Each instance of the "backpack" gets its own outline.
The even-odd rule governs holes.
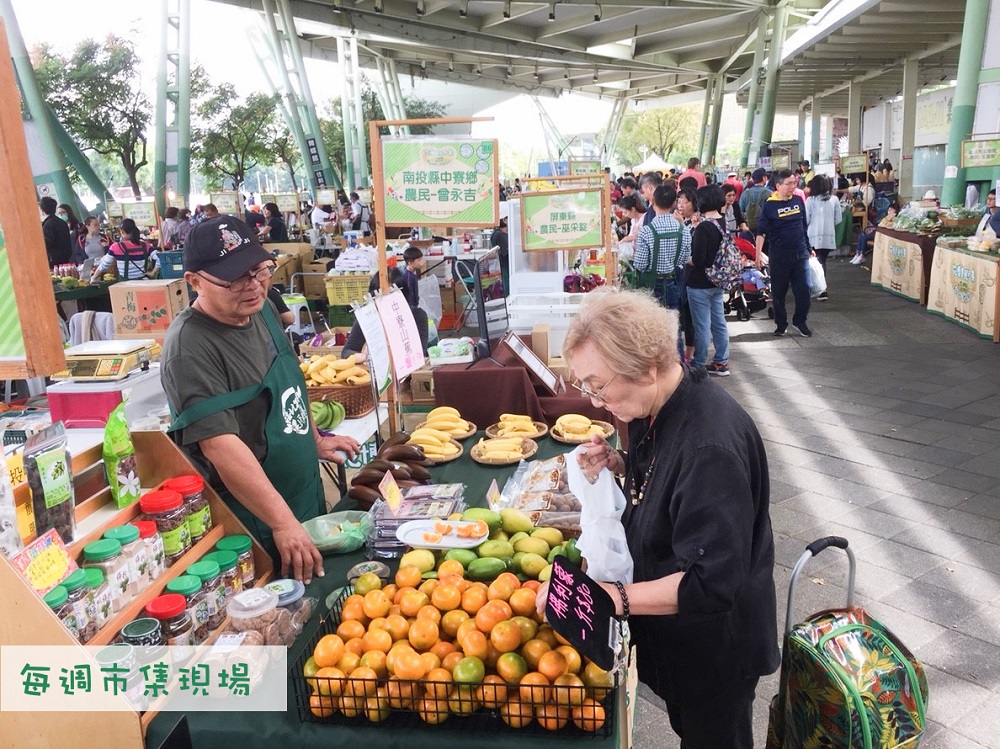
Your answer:
[[[745,220],[748,226],[752,231],[756,232],[763,203],[769,197],[765,191],[761,190],[760,194],[763,198],[762,200],[754,199],[748,200],[748,205],[744,215]]]
[[[648,226],[653,236],[653,245],[650,260],[650,269],[646,271],[632,271],[628,273],[626,279],[628,287],[638,289],[654,289],[658,274],[658,260],[661,247],[661,241],[668,238],[674,238],[678,243],[679,248],[682,237],[683,228],[670,232],[658,232],[651,222]]]
[[[744,260],[730,232],[724,230],[714,221],[709,221],[722,235],[722,240],[715,256],[713,264],[705,270],[707,278],[716,286],[725,291],[730,291],[741,279],[744,267]]]

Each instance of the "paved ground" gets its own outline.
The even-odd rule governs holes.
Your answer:
[[[732,377],[721,381],[754,418],[767,444],[771,477],[771,515],[776,541],[779,627],[783,627],[790,569],[809,541],[830,534],[847,536],[858,557],[857,601],[894,630],[926,665],[930,683],[929,728],[922,749],[1000,747],[1000,348],[902,299],[868,286],[869,270],[848,265],[845,259],[830,262],[830,302],[814,304],[809,320],[815,336],[774,338],[774,324],[760,312],[750,322],[730,322]],[[846,597],[846,563],[841,553],[831,549],[811,562],[796,591],[795,619],[829,606],[842,605]],[[679,747],[658,699],[643,687],[638,701],[635,746],[644,749]],[[767,703],[777,689],[777,675],[761,681],[754,715],[757,746],[764,747]]]

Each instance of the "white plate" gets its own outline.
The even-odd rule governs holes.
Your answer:
[[[435,532],[434,525],[439,522],[447,523],[457,530],[458,526],[468,526],[475,525],[475,521],[449,521],[430,519],[408,521],[396,529],[396,536],[399,541],[415,548],[440,549],[465,548],[474,548],[484,542],[488,537],[468,538],[458,536],[454,530],[449,534],[442,536],[441,541],[434,543],[428,542],[423,538],[423,534],[429,532]]]

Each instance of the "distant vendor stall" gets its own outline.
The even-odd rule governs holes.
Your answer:
[[[999,310],[998,306],[997,283],[1000,255],[994,252],[978,252],[955,246],[950,247],[939,244],[935,251],[933,264],[930,273],[930,288],[927,303],[928,311],[951,320],[985,338],[1000,343],[1000,328],[997,324]]]
[[[871,284],[882,288],[912,301],[926,304],[931,267],[935,251],[936,237],[878,227],[875,234],[872,267]]]

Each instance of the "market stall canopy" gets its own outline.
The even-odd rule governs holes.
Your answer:
[[[641,163],[635,165],[632,170],[636,173],[651,172],[666,172],[673,167],[664,161],[661,157],[656,154],[651,152]]]

